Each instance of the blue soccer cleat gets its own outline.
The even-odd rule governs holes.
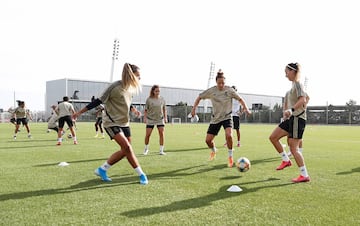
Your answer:
[[[148,184],[148,180],[146,175],[145,174],[141,174],[143,175],[140,175],[140,184],[143,185],[147,185]]]
[[[112,180],[112,179],[108,177],[105,170],[104,170],[100,167],[98,168],[94,171],[95,175],[99,176],[104,182],[111,182]]]

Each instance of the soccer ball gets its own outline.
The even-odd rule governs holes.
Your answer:
[[[251,165],[251,163],[249,159],[245,157],[242,157],[238,159],[236,163],[237,169],[241,172],[246,172],[250,169]]]
[[[68,136],[67,136],[70,140],[72,138],[72,134],[68,134]]]

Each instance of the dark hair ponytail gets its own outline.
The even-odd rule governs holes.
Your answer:
[[[221,69],[219,69],[218,73],[217,71],[216,81],[221,78],[222,78],[226,79],[225,78],[224,74]]]

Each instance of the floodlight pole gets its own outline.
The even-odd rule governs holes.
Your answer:
[[[112,63],[111,67],[110,82],[113,82],[113,76],[115,61],[118,60],[119,48],[119,40],[117,39],[114,40],[113,48]]]
[[[209,77],[208,80],[207,89],[210,88],[212,81],[214,77],[215,69],[215,63],[213,62],[211,62],[210,67]],[[208,113],[207,112],[208,104],[208,100],[204,100],[204,113]],[[205,114],[204,115],[204,121],[205,119]]]

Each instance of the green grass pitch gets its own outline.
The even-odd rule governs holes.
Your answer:
[[[241,124],[241,136],[242,148],[235,147],[234,159],[244,156],[251,160],[252,166],[248,172],[240,173],[235,168],[227,168],[227,150],[223,147],[224,139],[223,130],[215,140],[219,150],[215,161],[208,162],[209,151],[204,142],[208,124],[167,124],[165,128],[166,132],[165,146],[166,156],[159,156],[158,134],[155,128],[151,137],[149,156],[143,156],[145,128],[144,124],[131,123],[133,146],[142,168],[148,176],[149,184],[145,186],[140,185],[138,176],[125,159],[116,164],[107,173],[114,181],[106,184],[93,174],[94,169],[101,165],[118,147],[116,143],[107,139],[94,139],[94,123],[79,123],[77,132],[79,144],[73,145],[72,140],[66,139],[60,147],[56,146],[56,132],[46,133],[47,125],[43,123],[30,123],[33,139],[28,139],[24,127],[15,142],[12,138],[14,125],[1,123],[0,128],[0,225],[360,225],[359,211],[360,207],[360,126],[329,126],[307,125],[304,137],[304,157],[312,181],[308,183],[292,184],[291,179],[298,176],[299,172],[296,164],[279,172],[274,169],[280,164],[281,159],[268,140],[269,135],[277,125]],[[225,191],[232,185],[238,185],[244,190],[238,194]],[[70,166],[62,167],[58,166],[58,162],[68,162]]]

